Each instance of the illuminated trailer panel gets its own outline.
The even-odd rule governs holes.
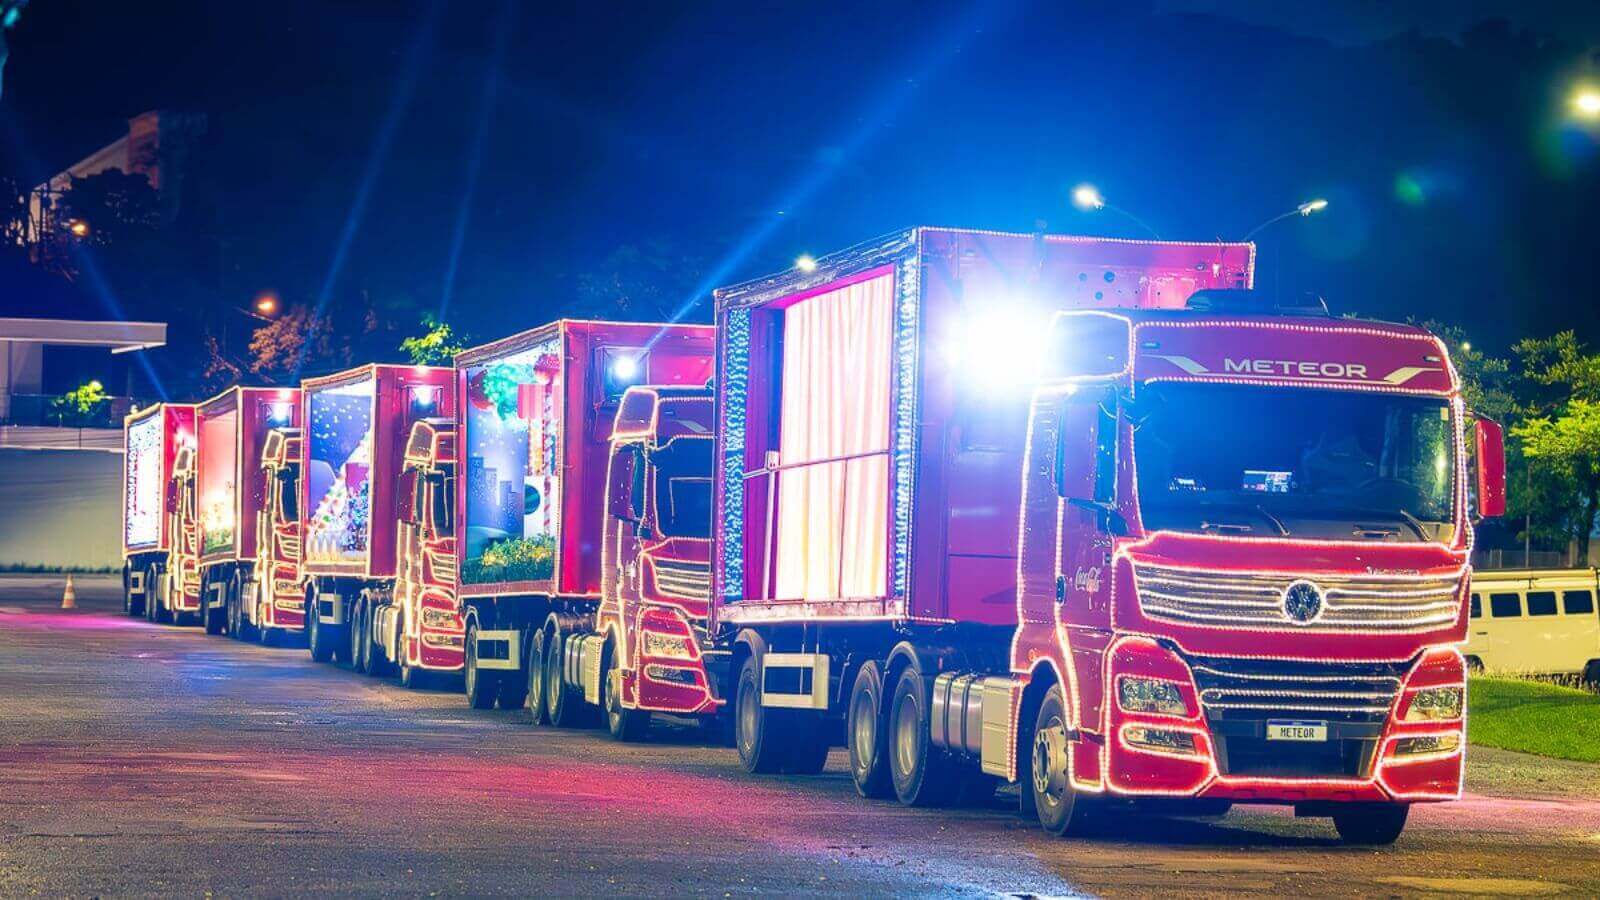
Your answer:
[[[422,419],[455,417],[451,368],[373,364],[304,382],[306,430],[301,446],[301,507],[305,530],[302,569],[308,575],[359,575],[367,577],[393,577],[396,564],[397,488],[412,424]]]
[[[719,409],[714,618],[731,623],[839,619],[1014,624],[1019,471],[1027,420],[1028,386],[1037,375],[1051,312],[1066,309],[1180,309],[1197,290],[1251,287],[1255,255],[1250,244],[1156,242],[919,228],[888,236],[791,271],[717,292]]]
[[[301,391],[293,388],[234,387],[198,405],[196,417],[198,441],[197,464],[198,511],[201,533],[201,562],[252,561],[257,543],[255,531],[258,515],[265,501],[265,481],[259,464],[267,433],[275,428],[300,426]]]

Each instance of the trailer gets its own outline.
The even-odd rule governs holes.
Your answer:
[[[300,447],[301,572],[308,609],[317,611],[307,622],[307,640],[312,657],[320,662],[338,658],[362,673],[383,674],[392,662],[404,662],[396,652],[408,622],[414,623],[422,612],[396,602],[408,592],[395,590],[403,547],[400,531],[413,516],[412,486],[406,465],[409,438],[415,425],[426,421],[447,428],[455,409],[452,370],[440,367],[373,364],[303,382],[307,419]],[[457,630],[453,621],[444,622],[447,631]],[[433,667],[453,668],[446,662]]]
[[[231,609],[236,609],[252,593],[258,540],[257,529],[269,492],[259,463],[269,434],[275,429],[299,427],[301,399],[299,389],[235,386],[198,405],[196,417],[198,442],[194,486],[200,538],[200,618],[208,634],[224,633]]]
[[[192,404],[159,403],[128,415],[124,421],[124,458],[122,520],[124,612],[131,616],[166,617],[165,607],[159,596],[167,571],[185,571],[185,559],[196,577],[191,586],[197,590],[198,545],[192,517],[184,520],[179,509],[185,493],[178,488],[187,469],[178,467],[180,455],[191,457],[195,443],[195,410]],[[192,607],[181,602],[172,605],[180,608],[198,608],[197,600]]]
[[[612,673],[635,662],[620,614],[600,618],[605,585],[637,584],[643,547],[654,548],[662,572],[677,564],[682,591],[705,586],[704,554],[661,536],[642,516],[644,509],[609,500],[607,482],[619,490],[618,466],[629,466],[626,483],[650,477],[646,443],[656,440],[657,427],[709,429],[709,422],[679,425],[677,399],[658,405],[680,388],[703,389],[712,372],[712,330],[705,326],[607,323],[561,320],[461,354],[455,360],[460,413],[456,451],[461,461],[461,488],[455,495],[457,602],[466,628],[464,686],[472,707],[530,708],[534,720],[566,725],[589,720],[602,705],[631,715],[615,717],[618,736],[637,737],[650,710],[650,692],[618,695],[623,678]],[[695,715],[711,709],[698,641],[678,633],[683,620],[665,607],[650,619],[668,629],[674,657],[661,671],[672,711]],[[606,535],[619,527],[638,537],[624,553]],[[658,385],[656,393],[639,392],[625,405],[629,387]],[[628,412],[622,434],[615,430],[623,406]],[[685,504],[693,487],[683,484]]]
[[[1444,346],[1421,330],[1332,319],[1322,310],[1281,310],[1252,294],[1253,245],[1131,241],[918,228],[823,258],[809,266],[717,292],[718,398],[712,634],[731,653],[728,695],[740,759],[749,771],[817,772],[842,729],[857,791],[917,806],[988,796],[1000,782],[1019,782],[1022,809],[1055,834],[1082,830],[1098,808],[1159,802],[1215,812],[1234,802],[1292,803],[1305,815],[1330,815],[1347,841],[1392,842],[1411,802],[1453,797],[1460,789],[1466,565],[1471,529],[1466,513],[1464,411]],[[1497,428],[1477,423],[1481,512],[1493,515],[1505,496]]]

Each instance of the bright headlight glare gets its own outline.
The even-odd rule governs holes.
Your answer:
[[[1404,720],[1410,722],[1452,720],[1460,718],[1463,704],[1462,690],[1458,687],[1436,687],[1417,691],[1413,697]]]
[[[691,639],[686,636],[664,634],[645,630],[642,634],[643,652],[646,656],[661,658],[690,659],[693,655]]]
[[[1118,683],[1118,703],[1124,711],[1131,712],[1178,716],[1187,715],[1188,710],[1177,684],[1169,681],[1131,676],[1122,676]]]

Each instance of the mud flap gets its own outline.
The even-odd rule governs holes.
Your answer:
[[[476,635],[476,664],[478,668],[486,670],[518,671],[521,667],[520,655],[521,651],[520,645],[521,631],[514,629],[504,630],[477,630]]]

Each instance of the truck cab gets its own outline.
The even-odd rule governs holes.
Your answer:
[[[1052,336],[1052,379],[1035,393],[1030,414],[1019,550],[1019,623],[1010,663],[1019,692],[1011,739],[983,749],[984,762],[1023,780],[1023,801],[1052,832],[1070,831],[1101,798],[1184,798],[1223,807],[1233,802],[1289,803],[1303,815],[1331,815],[1342,837],[1358,843],[1387,843],[1400,833],[1410,802],[1455,798],[1462,788],[1466,664],[1457,648],[1466,636],[1472,493],[1483,516],[1503,509],[1503,460],[1498,425],[1469,421],[1444,344],[1418,328],[1323,318],[1192,313],[1059,313]],[[1477,436],[1476,490],[1469,492],[1466,435]]]
[[[381,608],[375,626],[388,658],[394,662],[402,684],[412,687],[425,672],[459,673],[464,663],[464,622],[457,612],[455,593],[456,574],[455,519],[456,461],[454,420],[430,417],[414,423],[408,437],[397,501],[398,532],[394,602]]]
[[[711,652],[706,630],[709,600],[712,469],[714,416],[712,394],[706,387],[630,387],[621,399],[611,437],[603,530],[601,600],[596,631],[583,639],[587,653],[599,652],[603,674],[602,699],[609,729],[618,740],[633,740],[642,736],[653,711],[688,716],[714,715],[720,706],[706,660],[724,655]]]
[[[197,491],[196,448],[191,444],[178,449],[174,463],[172,476],[167,486],[167,514],[171,545],[155,601],[146,605],[147,619],[159,622],[177,622],[188,616],[197,616],[201,610],[200,587],[200,567],[201,543]]]
[[[304,628],[304,588],[300,571],[302,532],[299,510],[299,484],[302,435],[300,429],[284,427],[273,430],[266,437],[261,460],[265,489],[264,504],[257,514],[255,563],[245,601],[229,610],[228,633],[242,639],[254,634],[266,643],[285,631],[299,632]]]

